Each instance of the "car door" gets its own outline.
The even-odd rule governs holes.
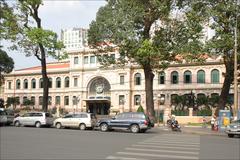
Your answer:
[[[74,114],[72,120],[72,126],[75,127],[79,127],[79,125],[81,122],[82,118],[82,114]]]
[[[30,123],[30,113],[26,113],[20,117],[19,118],[20,124],[25,125],[29,125]]]
[[[118,127],[122,128],[122,124],[123,118],[124,115],[121,113],[115,116],[115,117],[110,120],[110,126],[113,128],[120,128]]]
[[[62,126],[68,127],[72,126],[73,115],[72,114],[68,114],[64,116],[62,122]]]

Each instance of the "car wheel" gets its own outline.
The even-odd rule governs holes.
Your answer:
[[[82,123],[82,124],[79,125],[80,130],[85,130],[86,129],[86,125]]]
[[[35,125],[36,128],[40,128],[41,127],[41,123],[40,122],[36,122]]]
[[[20,126],[20,122],[18,121],[17,120],[14,124],[14,126],[19,127]]]
[[[130,129],[132,133],[138,133],[140,129],[139,130],[139,126],[135,124],[131,125],[131,128]]]
[[[228,137],[232,138],[233,136],[234,138],[234,134],[228,134]]]
[[[61,129],[62,126],[61,123],[57,123],[56,126],[57,129]]]
[[[108,131],[108,125],[106,123],[102,123],[100,126],[100,130],[104,132]]]

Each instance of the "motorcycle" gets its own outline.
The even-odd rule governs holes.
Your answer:
[[[178,121],[174,120],[171,122],[171,127],[172,131],[176,131],[181,132],[181,128],[179,124],[178,125]]]

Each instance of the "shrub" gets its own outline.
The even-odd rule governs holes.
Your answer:
[[[59,110],[60,114],[67,114],[69,112],[64,108],[60,108]]]
[[[212,114],[212,110],[208,109],[201,109],[203,110],[198,110],[197,112],[197,116],[211,116]]]
[[[140,105],[137,110],[137,112],[143,112],[144,114],[144,110],[142,106]]]
[[[57,110],[57,109],[58,108],[54,107],[50,109],[49,108],[49,113],[54,114],[56,114]]]
[[[171,113],[172,115],[181,116],[188,116],[189,115],[189,111],[185,110],[172,110]]]

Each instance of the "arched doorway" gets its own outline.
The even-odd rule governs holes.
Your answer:
[[[95,77],[89,82],[88,86],[88,90],[86,102],[87,111],[98,115],[108,115],[109,113],[110,108],[111,104],[110,99],[111,101],[110,95],[110,91],[111,87],[109,82],[108,81],[108,80],[103,77]]]

